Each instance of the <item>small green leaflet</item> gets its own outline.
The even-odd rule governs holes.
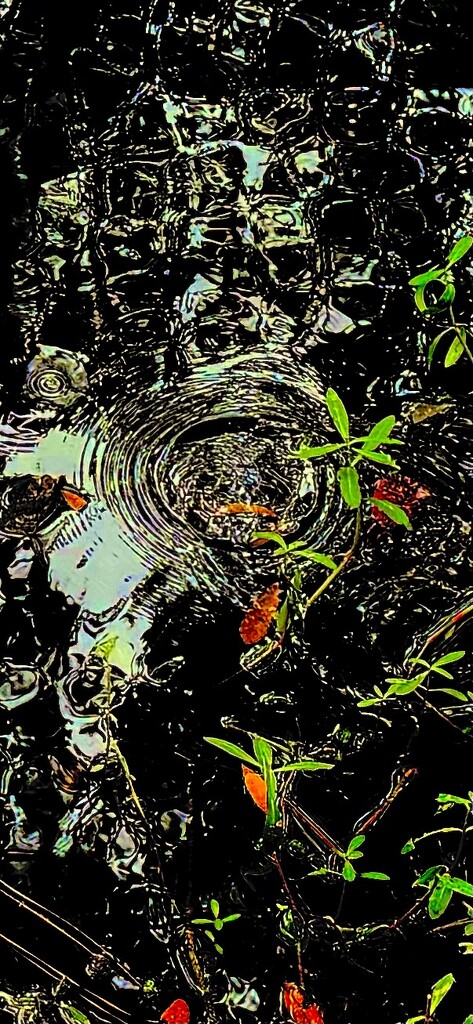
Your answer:
[[[203,737],[204,741],[218,748],[235,757],[239,760],[259,767],[259,762],[240,747],[227,741],[212,737]]]
[[[267,825],[274,825],[280,820],[280,814],[277,802],[276,779],[272,767],[273,751],[271,746],[264,738],[257,736],[253,736],[253,743],[254,752],[262,771],[267,790],[268,808],[266,818]]]
[[[284,539],[281,535],[276,532],[272,531],[257,531],[252,534],[252,539],[260,539],[265,540],[272,541],[278,545],[284,553],[287,551],[287,545]]]
[[[436,660],[432,667],[436,668],[462,659],[465,655],[465,650],[460,651],[452,652]]]
[[[337,565],[332,558],[310,549],[304,549],[297,551],[297,557],[305,558],[320,564],[333,571],[337,568]]]
[[[333,389],[329,388],[326,393],[326,402],[329,413],[337,430],[345,441],[349,441],[349,421],[347,412],[341,399]]]
[[[361,501],[361,494],[357,470],[351,466],[346,466],[339,469],[337,475],[340,485],[341,493],[344,500],[349,507],[353,509],[359,508]]]
[[[451,803],[460,804],[465,806],[469,808],[471,806],[471,802],[467,799],[454,795],[450,794],[440,793],[436,799],[437,802],[442,803]]]
[[[219,902],[215,899],[211,899],[210,902],[210,907],[213,914],[215,918],[219,918]]]
[[[308,761],[300,761],[285,765],[274,769],[275,773],[281,772],[302,771],[313,771],[321,769],[330,769],[334,768],[334,764],[320,762],[307,760]]]
[[[347,856],[350,856],[351,853],[359,848],[365,841],[366,837],[363,835],[357,835],[350,841],[347,852]]]
[[[69,1024],[90,1024],[89,1018],[70,1004],[60,1003],[59,1008],[61,1017]]]
[[[386,692],[385,696],[388,696],[392,694],[400,695],[404,695],[414,691],[421,685],[425,678],[425,674],[423,673],[416,676],[409,680],[389,678],[385,681],[392,683],[391,684]]]
[[[391,502],[373,498],[369,498],[370,503],[378,508],[390,519],[397,524],[405,526],[405,529],[412,530],[412,525],[405,511],[399,506]]]
[[[342,444],[326,444],[321,446],[311,447],[302,444],[297,452],[294,452],[288,457],[305,459],[321,457],[325,455],[339,450],[345,446]]]
[[[342,873],[343,877],[346,881],[350,882],[354,881],[357,876],[356,872],[352,865],[349,861],[346,861],[344,865],[343,871]]]
[[[390,880],[390,876],[384,873],[380,872],[361,872],[360,877],[369,879],[378,880]]]
[[[390,455],[380,452],[362,449],[359,453],[363,458],[376,463],[380,463],[384,465],[388,465],[392,468],[398,470],[399,467]]]
[[[429,691],[433,693],[435,692],[444,693],[457,699],[463,702],[469,701],[467,695],[462,692],[455,689],[449,688],[436,688]]]
[[[429,366],[431,365],[435,351],[438,345],[442,338],[452,331],[456,329],[452,326],[441,331],[433,340],[430,346],[429,345],[427,360]]]
[[[444,366],[447,368],[456,364],[461,357],[464,351],[464,344],[466,340],[466,332],[464,328],[461,328],[452,342],[447,351],[444,361]]]
[[[388,438],[396,422],[396,417],[392,415],[386,417],[381,420],[372,428],[363,445],[363,451],[371,451]]]
[[[449,267],[462,258],[468,251],[473,243],[473,238],[469,236],[464,236],[455,243],[448,256],[448,260],[447,267]]]
[[[429,1007],[429,1016],[432,1016],[439,1005],[449,991],[455,981],[454,976],[450,973],[441,978],[432,988],[431,991]]]

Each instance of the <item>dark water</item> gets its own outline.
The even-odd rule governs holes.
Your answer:
[[[440,2],[250,4],[83,3],[77,11],[62,4],[0,0],[2,224],[1,477],[2,810],[2,1012],[22,1022],[24,993],[37,999],[28,1020],[70,1020],[68,1005],[95,1020],[157,1020],[175,998],[188,1002],[192,1021],[289,1021],[280,997],[283,982],[304,983],[306,1004],[319,1004],[327,1024],[356,1024],[374,1019],[399,1024],[424,1011],[429,987],[450,971],[456,978],[437,1019],[462,1023],[473,1010],[464,924],[471,896],[455,893],[445,915],[431,920],[413,883],[430,865],[443,865],[468,884],[471,843],[461,803],[439,813],[439,792],[467,798],[471,783],[471,625],[467,612],[451,633],[443,623],[473,602],[471,567],[471,486],[473,455],[470,363],[425,359],[436,329],[416,312],[408,279],[425,266],[442,263],[455,240],[472,232],[470,43],[464,4]],[[274,509],[288,539],[340,556],[353,540],[353,515],[339,499],[334,462],[287,459],[300,444],[334,440],[323,396],[329,386],[342,395],[355,427],[363,434],[382,416],[396,415],[400,474],[429,491],[412,509],[413,532],[368,518],[355,557],[304,617],[296,614],[283,646],[256,664],[244,662],[239,626],[253,599],[274,582],[278,569],[268,549],[249,543],[262,518],[218,514],[229,503]],[[362,870],[384,872],[390,881],[308,874],[335,865],[326,844],[316,845],[289,809],[283,829],[263,830],[264,817],[243,788],[239,763],[202,740],[215,735],[251,750],[250,732],[336,767],[291,778],[288,798],[343,848],[407,770],[414,769],[386,812],[366,828]],[[409,696],[383,706],[357,707],[387,677],[409,673],[408,656],[435,658],[460,649],[467,653],[451,670],[467,700],[443,699],[443,716]],[[471,259],[455,265],[456,317],[468,326],[471,316]],[[222,915],[242,915],[209,938],[191,919],[209,917],[209,900],[218,899]],[[40,484],[47,474],[88,503],[73,514],[60,486]],[[423,840],[410,855],[399,852],[408,840],[446,826],[460,830]],[[242,1009],[227,1002],[246,981],[254,992]],[[385,468],[370,464],[363,477],[370,494]],[[64,918],[58,930],[22,894]],[[316,565],[305,592],[308,597],[324,577]],[[422,418],[420,405],[440,407]]]

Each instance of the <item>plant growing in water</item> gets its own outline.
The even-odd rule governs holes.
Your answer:
[[[448,368],[456,364],[464,353],[473,364],[473,355],[467,342],[468,336],[473,337],[471,330],[457,320],[453,308],[456,291],[451,267],[467,254],[473,243],[473,237],[463,236],[453,246],[443,267],[436,265],[410,279],[409,283],[414,289],[414,300],[419,311],[428,320],[435,316],[443,314],[450,320],[450,324],[442,329],[435,337],[429,347],[427,357],[428,365],[430,366],[439,343],[448,337],[450,341],[444,360],[444,366]],[[440,287],[440,293],[435,291]]]

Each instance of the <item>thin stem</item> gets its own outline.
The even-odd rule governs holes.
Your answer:
[[[357,508],[355,530],[353,541],[350,549],[346,552],[338,566],[330,574],[310,597],[307,601],[306,605],[306,609],[310,607],[325,591],[329,587],[333,581],[344,569],[352,557],[358,545],[361,534],[361,527],[362,517],[361,508]]]

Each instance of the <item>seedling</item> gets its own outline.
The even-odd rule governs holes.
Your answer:
[[[362,857],[363,853],[360,848],[364,843],[367,838],[363,835],[356,835],[351,840],[346,851],[339,849],[336,850],[336,854],[343,862],[343,866],[341,871],[325,867],[317,869],[310,873],[309,877],[329,874],[333,874],[343,878],[347,882],[353,882],[358,877],[375,880],[381,880],[385,881],[389,880],[389,875],[378,871],[358,872],[353,865],[353,861]]]
[[[455,981],[454,976],[450,973],[438,980],[432,987],[427,997],[426,1008],[425,1013],[408,1019],[406,1024],[418,1024],[418,1022],[423,1021],[427,1024],[433,1020],[438,1007],[450,990]],[[463,1024],[468,1024],[468,1019]]]
[[[444,366],[448,368],[456,364],[464,353],[472,363],[473,355],[467,343],[467,337],[472,335],[471,331],[456,320],[453,309],[456,291],[451,267],[467,254],[473,243],[473,237],[463,236],[454,245],[448,255],[446,263],[443,267],[437,265],[411,278],[409,284],[415,289],[414,300],[420,313],[427,318],[443,313],[448,315],[451,323],[437,334],[429,346],[427,360],[430,367],[437,347],[443,338],[449,338],[450,343],[444,359]]]
[[[241,915],[240,913],[231,914],[224,917],[220,917],[220,906],[218,900],[212,898],[209,905],[212,914],[212,918],[197,918],[192,920],[191,924],[202,926],[206,926],[205,931],[206,936],[213,942],[216,952],[223,955],[223,949],[216,939],[214,932],[220,932],[226,924],[240,919]]]
[[[425,700],[425,694],[444,693],[461,702],[467,702],[469,698],[464,692],[450,687],[433,687],[424,685],[431,675],[435,674],[453,681],[454,676],[444,667],[460,660],[465,656],[465,651],[456,651],[443,656],[432,663],[428,662],[421,658],[410,658],[409,663],[422,666],[422,670],[411,678],[401,677],[387,677],[386,682],[390,684],[384,694],[379,686],[374,688],[376,696],[359,701],[357,707],[366,707],[381,703],[389,699],[413,693]]]

